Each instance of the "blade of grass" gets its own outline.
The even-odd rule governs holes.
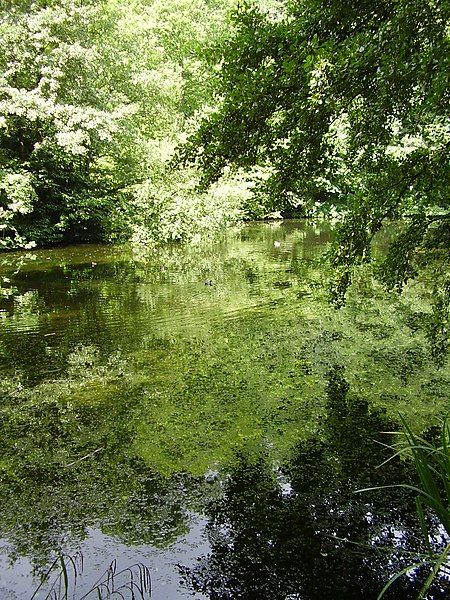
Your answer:
[[[423,566],[424,562],[420,562],[413,564],[409,565],[403,569],[392,576],[380,592],[376,600],[381,600],[386,592],[391,586],[391,585],[401,577],[410,571],[421,566]]]
[[[432,551],[431,546],[429,533],[427,525],[426,526],[425,516],[421,499],[420,497],[416,497],[416,508],[419,519],[420,525],[427,549],[430,556],[432,555]]]
[[[418,596],[418,600],[423,600],[426,593],[436,577],[443,564],[447,560],[450,550],[450,543],[442,553],[437,560],[436,560],[431,572],[424,583],[420,591]]]

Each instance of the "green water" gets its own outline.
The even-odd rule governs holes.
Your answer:
[[[89,245],[0,256],[0,342],[0,477],[2,557],[0,563],[0,590],[5,598],[29,598],[37,584],[30,571],[39,572],[57,552],[84,551],[86,587],[98,576],[102,560],[143,561],[149,565],[154,583],[153,598],[268,598],[373,599],[397,563],[375,547],[411,549],[417,546],[413,498],[398,490],[356,497],[354,489],[399,481],[411,476],[407,463],[390,463],[383,469],[376,468],[387,456],[382,433],[398,427],[398,410],[420,431],[435,424],[448,409],[449,368],[434,365],[419,317],[429,309],[427,295],[418,284],[401,297],[384,292],[364,270],[358,273],[345,308],[337,312],[326,300],[330,271],[321,257],[332,235],[329,225],[288,221],[281,223],[250,224],[204,245],[141,250]],[[393,597],[410,598],[413,582],[407,579]]]

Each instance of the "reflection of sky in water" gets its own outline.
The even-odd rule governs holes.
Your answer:
[[[180,538],[167,549],[159,550],[150,546],[127,546],[95,529],[87,530],[87,540],[80,543],[71,555],[75,557],[75,550],[83,555],[83,568],[77,579],[75,599],[88,592],[96,584],[100,574],[104,573],[113,560],[117,560],[117,571],[129,568],[138,563],[146,564],[151,573],[152,593],[151,597],[155,600],[165,600],[189,598],[200,600],[207,597],[199,593],[194,594],[180,587],[177,564],[194,565],[197,555],[208,552],[209,546],[204,534],[205,520],[193,514],[191,514],[189,534]],[[39,587],[39,578],[30,576],[31,565],[27,558],[20,558],[10,565],[1,550],[8,551],[8,544],[0,541],[0,596],[2,600],[30,600],[30,591]],[[129,582],[126,576],[116,578],[116,585]],[[35,599],[44,598],[49,589],[44,587],[41,594],[37,595]],[[68,572],[72,583],[73,570],[68,562]],[[54,576],[48,580],[53,584]]]

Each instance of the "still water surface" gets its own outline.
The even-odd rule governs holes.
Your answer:
[[[144,250],[88,245],[0,256],[0,363],[2,375],[0,386],[0,480],[2,511],[0,518],[0,598],[30,598],[42,572],[58,552],[83,554],[84,566],[75,597],[87,591],[113,559],[121,569],[141,561],[150,568],[154,598],[275,599],[374,598],[399,562],[375,548],[415,549],[417,542],[413,499],[399,489],[355,496],[357,488],[400,482],[410,476],[407,465],[392,462],[383,469],[375,469],[387,456],[382,431],[395,429],[398,409],[422,429],[434,424],[445,411],[450,381],[448,369],[436,369],[429,357],[426,340],[411,315],[426,308],[426,298],[415,289],[402,298],[384,293],[367,274],[359,273],[345,309],[336,312],[326,301],[329,276],[321,257],[331,237],[329,225],[290,222],[251,224],[205,245]],[[407,579],[391,597],[410,598],[415,583]],[[446,597],[437,589],[433,598]]]

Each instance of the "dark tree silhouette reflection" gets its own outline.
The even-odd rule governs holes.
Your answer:
[[[393,572],[408,563],[407,552],[416,550],[420,544],[412,496],[404,490],[395,488],[362,494],[353,493],[358,488],[401,481],[410,476],[407,464],[393,460],[380,469],[375,468],[386,458],[386,449],[376,441],[387,440],[379,432],[392,430],[393,425],[382,411],[369,410],[367,403],[351,396],[340,369],[336,368],[330,373],[327,394],[327,414],[316,437],[298,443],[289,462],[275,468],[264,451],[257,457],[241,454],[225,484],[223,497],[210,504],[208,531],[211,553],[198,559],[198,564],[193,568],[180,567],[186,585],[214,600],[243,599],[300,600],[374,599]],[[403,577],[391,589],[385,598],[404,600],[413,598],[420,588],[421,573],[414,578]],[[437,584],[429,597],[435,599],[444,598],[446,593]]]

